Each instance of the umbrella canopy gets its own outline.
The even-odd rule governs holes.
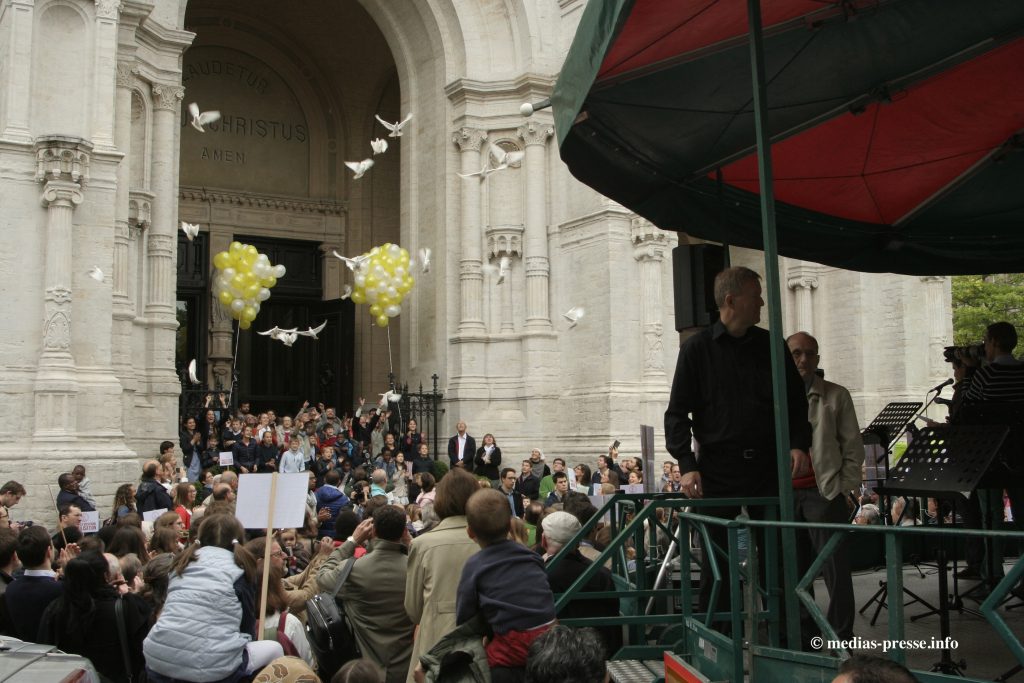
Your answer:
[[[1018,0],[970,2],[959,0],[764,0],[764,50],[779,254],[848,269],[921,275],[1014,272],[1024,267],[1024,5]],[[561,156],[578,179],[662,227],[706,239],[754,248],[762,248],[746,3],[729,0],[607,0],[588,4],[552,97]]]

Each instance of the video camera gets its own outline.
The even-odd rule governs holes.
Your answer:
[[[950,346],[944,347],[943,353],[945,362],[957,365],[961,363],[965,360],[973,360],[976,364],[980,364],[985,358],[984,344],[974,344],[976,345],[956,346]]]

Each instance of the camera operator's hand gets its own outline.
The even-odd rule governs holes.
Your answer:
[[[374,523],[372,519],[362,520],[355,530],[352,535],[353,542],[357,545],[362,545],[368,540],[373,538],[374,527]]]

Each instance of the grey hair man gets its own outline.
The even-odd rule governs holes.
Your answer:
[[[531,643],[528,652],[525,679],[526,683],[603,683],[609,680],[605,659],[604,647],[598,634],[591,628],[574,629],[557,623]]]

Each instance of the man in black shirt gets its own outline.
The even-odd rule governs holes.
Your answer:
[[[720,312],[720,320],[687,340],[680,351],[665,421],[666,445],[669,453],[679,461],[683,494],[691,498],[778,496],[777,458],[787,457],[784,453],[776,454],[769,332],[757,326],[764,303],[758,274],[745,267],[732,267],[717,274],[714,286],[715,300]],[[804,386],[790,355],[785,353],[786,393],[789,415],[791,475],[797,478],[810,472],[808,452],[812,435]],[[712,578],[705,551],[701,585],[701,610],[708,608]],[[701,513],[733,519],[739,512],[738,507],[701,508]],[[712,541],[726,548],[724,527],[710,527]],[[728,608],[728,582],[719,593],[719,610]],[[762,518],[764,509],[753,507],[747,510],[752,518]],[[699,444],[699,460],[691,449],[691,435]]]

